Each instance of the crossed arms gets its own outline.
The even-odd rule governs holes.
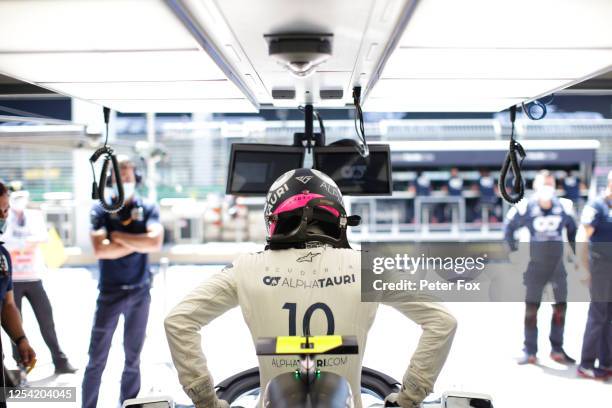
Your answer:
[[[102,229],[91,232],[91,238],[92,244],[96,258],[101,259],[118,259],[134,252],[149,253],[159,251],[163,242],[163,228],[160,224],[156,223],[147,227],[147,232],[138,234],[115,231],[111,232],[109,240],[106,230]]]

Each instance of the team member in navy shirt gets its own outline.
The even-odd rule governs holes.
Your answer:
[[[10,256],[8,251],[0,241],[0,314],[1,324],[3,328],[16,345],[22,364],[26,367],[33,367],[36,355],[24,333],[21,322],[21,317],[14,300],[12,280],[12,266]],[[0,236],[4,233],[9,212],[9,192],[6,186],[0,182]],[[4,379],[4,375],[0,375],[0,387],[5,387]],[[3,359],[2,345],[0,340],[0,355]],[[0,402],[0,407],[6,407],[6,402]]]
[[[537,314],[540,304],[544,287],[548,283],[552,283],[555,300],[551,325],[550,339],[552,347],[551,358],[560,363],[576,363],[563,349],[563,339],[567,299],[567,276],[563,261],[564,241],[563,230],[567,230],[567,238],[574,249],[577,228],[573,215],[573,206],[570,200],[555,197],[555,179],[548,171],[543,171],[538,174],[534,183],[535,194],[531,199],[522,201],[508,211],[505,229],[505,238],[511,249],[516,250],[515,231],[522,227],[527,227],[530,235],[530,259],[524,278],[526,289],[526,298],[524,354],[519,361],[520,364],[535,363],[537,350]]]
[[[460,176],[458,168],[452,168],[450,171],[450,177],[447,182],[448,194],[450,196],[462,196],[463,192],[464,181]]]
[[[89,361],[83,379],[82,408],[96,408],[102,373],[105,367],[115,329],[120,315],[124,315],[124,341],[125,365],[121,380],[121,401],[136,397],[140,389],[140,355],[144,342],[149,310],[151,277],[148,254],[160,250],[163,240],[163,229],[159,222],[159,210],[156,204],[146,202],[135,194],[137,176],[134,163],[126,158],[119,159],[120,173],[126,198],[124,208],[117,213],[112,214],[105,212],[99,204],[93,207],[91,217],[92,228],[91,237],[94,252],[99,261],[100,276],[98,285],[99,291],[89,349]]]
[[[479,198],[479,203],[481,207],[486,207],[489,208],[487,212],[490,220],[491,217],[496,217],[498,200],[498,196],[496,190],[496,186],[495,179],[491,176],[489,171],[483,169],[480,173],[480,177],[478,187],[480,197]],[[482,222],[489,222],[489,220],[482,220]]]
[[[581,234],[589,240],[588,251],[586,245],[581,252],[583,264],[589,273],[591,292],[591,300],[583,342],[581,361],[578,371],[579,376],[596,379],[605,379],[612,374],[612,361],[610,354],[612,347],[612,216],[612,171],[608,175],[608,186],[605,194],[585,206],[582,213],[581,222]],[[597,359],[599,367],[594,367]]]
[[[562,182],[563,184],[563,188],[565,195],[565,197],[573,202],[575,206],[578,206],[580,198],[580,182],[579,178],[575,174],[574,170],[573,172],[567,173]]]

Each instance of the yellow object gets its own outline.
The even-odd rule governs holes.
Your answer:
[[[278,336],[276,342],[276,353],[281,354],[322,354],[343,345],[342,336],[336,335],[330,335],[328,336],[313,336],[308,338],[309,344],[308,348],[305,347],[306,341],[306,337],[292,336]]]
[[[34,368],[37,360],[35,359],[37,358],[33,358],[30,363],[30,365],[26,367],[26,374],[29,374]]]
[[[46,265],[50,268],[58,268],[62,266],[67,259],[67,257],[63,243],[59,235],[54,227],[51,227],[48,233],[48,241],[40,245]]]

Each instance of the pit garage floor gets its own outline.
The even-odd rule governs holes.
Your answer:
[[[551,307],[543,305],[540,315],[540,365],[518,366],[514,360],[521,351],[523,307],[521,303],[467,304],[452,303],[448,305],[459,321],[459,328],[451,355],[436,385],[436,394],[448,390],[475,391],[492,395],[496,408],[537,407],[608,407],[612,384],[576,378],[575,367],[567,368],[548,359],[548,330]],[[76,386],[79,400],[81,379],[87,360],[87,349],[97,293],[95,280],[91,271],[84,268],[65,268],[48,273],[44,283],[54,308],[56,326],[61,345],[73,364],[81,370],[75,375],[54,376],[50,355],[43,342],[28,303],[24,302],[24,319],[26,331],[38,355],[38,364],[29,377],[30,383],[37,386]],[[171,266],[165,275],[156,274],[147,338],[142,357],[143,384],[140,396],[170,394],[180,403],[187,403],[171,364],[162,322],[166,312],[192,288],[221,268],[210,266]],[[383,371],[400,380],[418,339],[419,328],[391,309],[382,307],[371,332],[365,356],[365,365]],[[215,321],[204,332],[204,345],[210,368],[217,382],[240,371],[257,365],[248,330],[238,310],[233,310]],[[123,363],[122,330],[120,321],[102,383],[99,407],[117,407],[120,377]],[[572,302],[568,309],[566,333],[566,351],[578,359],[588,304]],[[56,408],[81,406],[77,403],[53,403]],[[35,403],[19,403],[20,408],[41,406]],[[6,363],[9,368],[15,365],[7,352]],[[3,344],[9,344],[3,333]]]

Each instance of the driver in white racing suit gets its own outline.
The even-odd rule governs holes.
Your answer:
[[[196,407],[228,407],[227,402],[217,398],[212,377],[202,351],[201,329],[217,317],[239,305],[253,338],[293,335],[356,335],[360,354],[345,356],[344,364],[321,368],[345,377],[353,390],[355,407],[361,407],[360,392],[362,360],[368,333],[377,312],[378,303],[361,302],[361,260],[359,251],[350,249],[346,237],[346,226],[358,224],[358,217],[347,217],[344,211],[342,197],[337,186],[328,176],[314,169],[298,169],[286,173],[274,182],[268,194],[265,213],[269,244],[263,252],[242,255],[230,265],[195,289],[169,313],[165,320],[166,334],[180,383]],[[457,324],[455,318],[441,305],[429,302],[404,301],[388,304],[422,327],[423,332],[403,379],[401,391],[386,398],[391,405],[415,408],[430,393],[448,355]],[[262,388],[274,377],[292,370],[291,364],[298,358],[259,356],[260,381]]]

